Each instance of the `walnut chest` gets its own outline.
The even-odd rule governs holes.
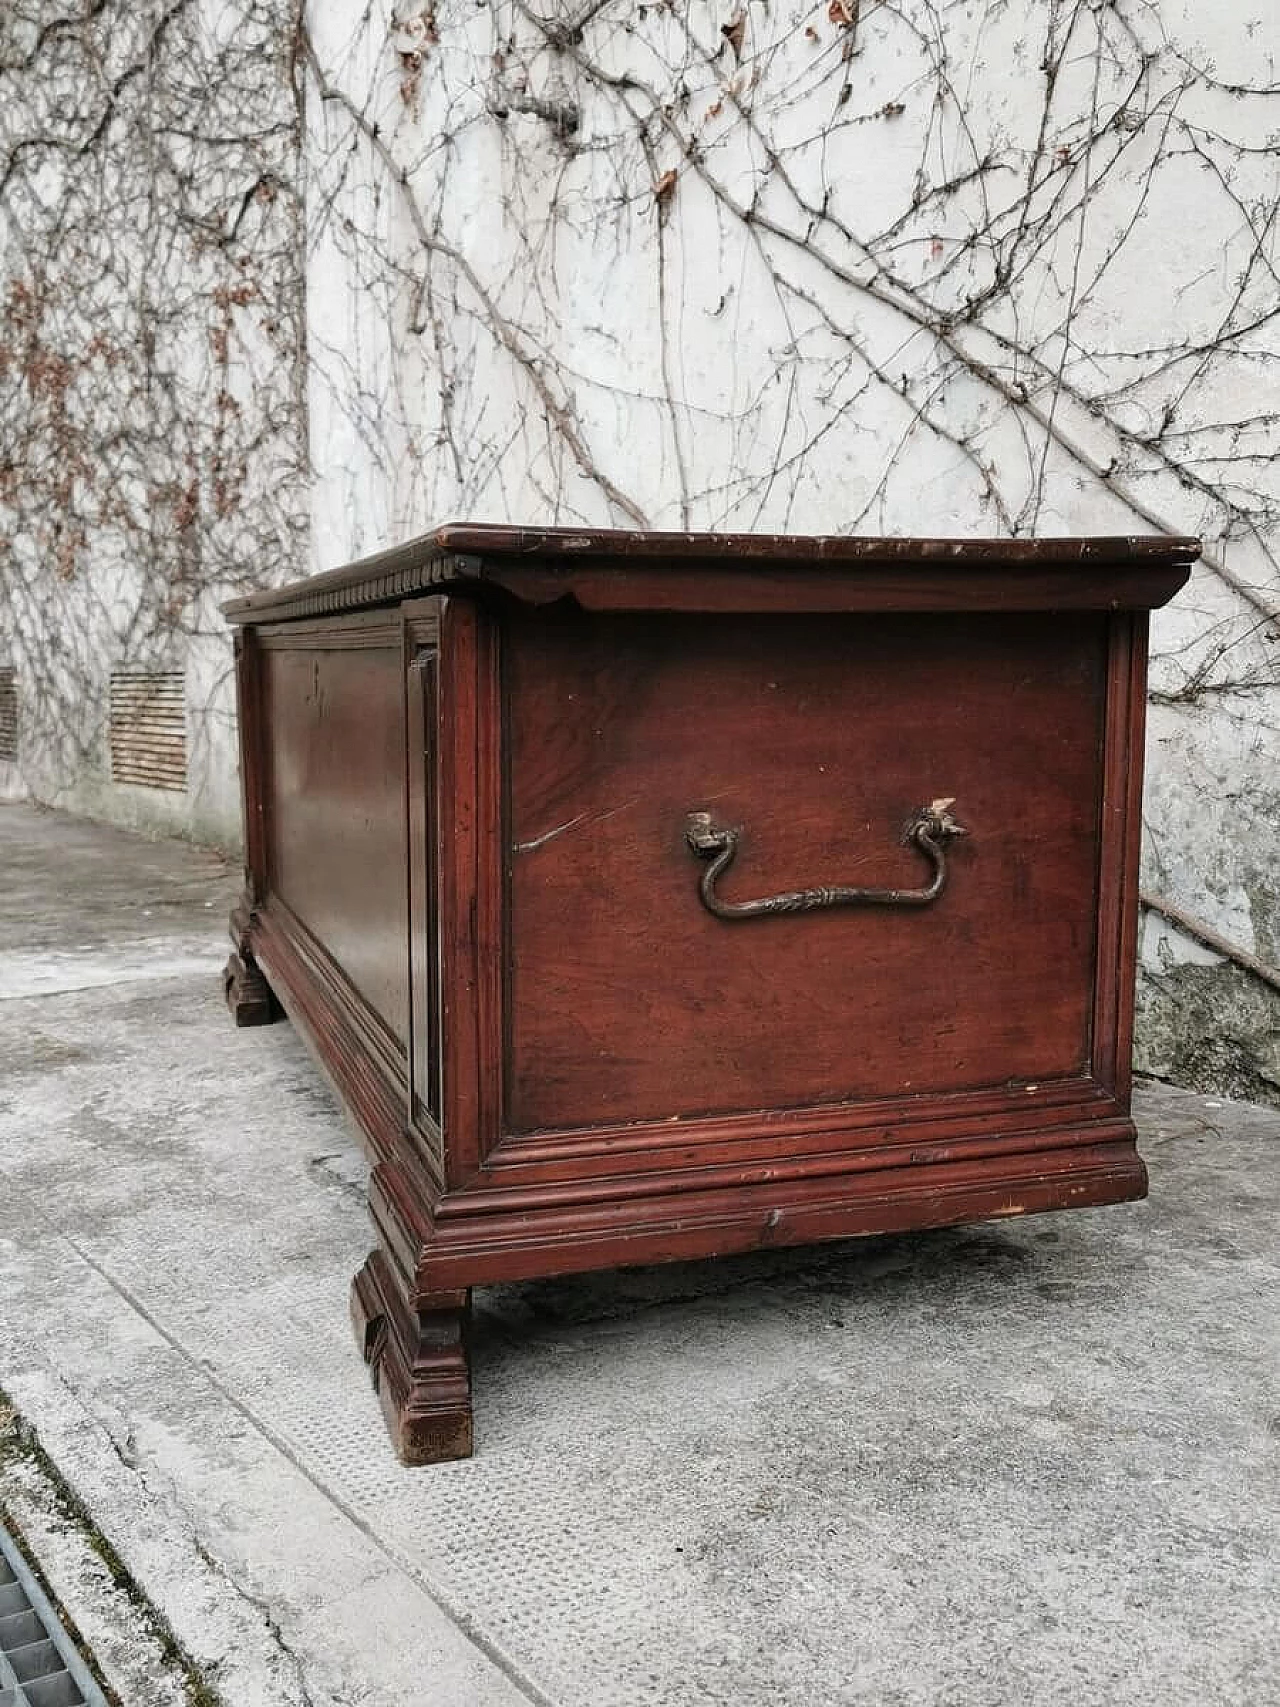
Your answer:
[[[242,1024],[289,1013],[326,1069],[369,1144],[376,1248],[353,1285],[353,1317],[400,1454],[413,1463],[470,1453],[469,1289],[478,1284],[1133,1199],[1146,1190],[1128,1107],[1147,615],[1186,580],[1197,542],[1153,537],[1016,542],[686,535],[449,526],[383,556],[227,607],[237,635],[247,888],[233,919],[227,997]]]

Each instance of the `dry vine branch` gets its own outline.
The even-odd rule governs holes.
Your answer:
[[[1273,787],[1249,741],[1276,740],[1280,431],[1280,80],[1267,71],[1267,14],[1213,18],[1211,53],[1163,0],[1048,0],[1035,10],[951,0],[891,0],[789,12],[760,0],[494,0],[342,0],[324,7],[281,0],[91,0],[80,14],[51,0],[13,0],[0,23],[0,212],[7,293],[0,309],[0,479],[9,629],[33,659],[48,739],[87,755],[100,739],[100,708],[82,703],[97,658],[156,660],[213,635],[216,591],[277,578],[297,565],[304,533],[308,411],[314,424],[313,561],[327,563],[450,515],[653,525],[899,531],[1201,531],[1209,570],[1156,633],[1156,865],[1188,838],[1200,763],[1221,772],[1225,727],[1246,759],[1240,820],[1274,846]]]
[[[74,13],[47,0],[11,0],[0,19],[0,375],[0,642],[24,659],[23,744],[35,762],[68,775],[102,764],[105,671],[116,665],[170,665],[193,644],[206,649],[205,704],[227,705],[216,599],[225,591],[278,579],[301,567],[305,451],[300,209],[295,193],[298,119],[290,75],[295,9],[284,0],[237,0],[233,14],[190,0],[138,4],[98,0]]]

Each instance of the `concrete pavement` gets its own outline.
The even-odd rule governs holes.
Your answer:
[[[235,1031],[217,985],[234,877],[209,853],[10,805],[0,811],[0,1383],[190,1661],[227,1707],[484,1707],[541,1701],[571,1707],[869,1707],[1280,1704],[1280,1259],[1280,1116],[1154,1086],[1138,1099],[1153,1196],[1141,1205],[480,1292],[477,1298],[475,1459],[408,1473],[395,1464],[345,1317],[348,1279],[368,1248],[360,1150],[290,1027]]]

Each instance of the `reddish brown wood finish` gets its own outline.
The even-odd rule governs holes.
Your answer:
[[[266,851],[269,894],[279,897],[329,951],[373,1009],[402,1043],[408,1036],[408,993],[405,967],[407,859],[404,807],[406,764],[402,639],[399,619],[350,617],[343,625],[297,625],[263,631],[259,641],[269,748],[262,787],[270,833]]]
[[[443,1174],[440,1020],[441,1011],[438,885],[440,872],[438,795],[435,772],[437,749],[439,616],[433,611],[405,618],[406,747],[406,804],[408,847],[410,1041],[408,1115],[411,1126],[430,1149],[441,1179]]]
[[[398,1456],[409,1466],[471,1456],[472,1447],[471,1381],[468,1354],[470,1295],[465,1290],[416,1297],[412,1309],[385,1253],[375,1249],[354,1280],[351,1295],[352,1323],[365,1360],[369,1364]]]
[[[918,1094],[1078,1075],[1089,1069],[1107,625],[1106,617],[779,617],[605,617],[557,609],[506,624],[511,769],[511,1039],[507,1132],[856,1100],[892,1089]],[[732,899],[819,884],[918,883],[922,856],[901,844],[901,828],[921,801],[951,795],[970,836],[955,849],[947,891],[912,917],[891,906],[851,907],[726,925],[696,903],[699,869],[684,840],[686,814],[706,804],[744,836],[725,890]]]
[[[367,1136],[374,1160],[369,1199],[380,1243],[353,1287],[353,1315],[400,1453],[410,1463],[466,1454],[472,1448],[465,1331],[470,1287],[482,1283],[1126,1199],[1146,1189],[1128,1108],[1147,609],[1180,586],[1197,549],[1193,541],[909,542],[593,534],[451,527],[369,563],[236,605],[246,822],[246,897],[234,920],[228,997],[245,1023],[283,1002]],[[871,906],[725,921],[703,907],[684,819],[703,808],[742,832],[721,892],[730,900],[819,885],[918,887],[928,877],[922,852],[898,839],[914,808],[945,795],[970,835],[949,849],[945,887],[925,906]]]

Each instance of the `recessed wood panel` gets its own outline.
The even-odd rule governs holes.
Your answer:
[[[438,847],[439,817],[436,779],[437,655],[434,647],[415,647],[406,672],[409,741],[408,768],[408,811],[411,1014],[411,1039],[409,1055],[410,1118],[421,1131],[438,1133],[442,1118],[438,890]]]
[[[275,642],[262,651],[267,728],[271,730],[266,788],[269,829],[269,886],[312,933],[402,1044],[408,1037],[408,922],[405,808],[405,738],[402,657],[398,633],[383,626],[378,643],[358,631],[318,636],[291,649]]]
[[[513,1132],[744,1109],[808,1106],[866,1096],[916,1095],[1078,1074],[1088,1069],[1093,988],[1107,618],[1082,615],[732,619],[590,615],[563,607],[513,616],[503,637],[509,755],[509,1050],[505,1127]],[[864,907],[728,922],[709,915],[697,896],[701,867],[684,842],[687,813],[705,809],[743,833],[724,895],[739,900],[814,885],[916,886],[929,878],[922,857],[899,840],[914,807],[946,795],[971,835],[953,847],[946,890],[929,907]]]

